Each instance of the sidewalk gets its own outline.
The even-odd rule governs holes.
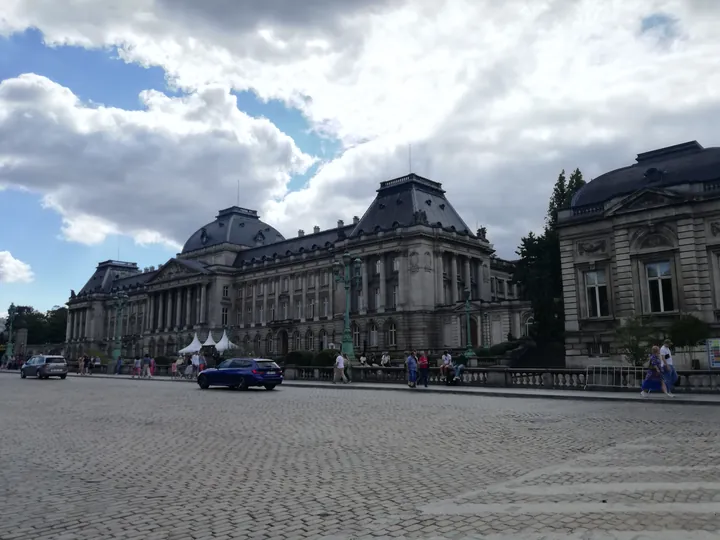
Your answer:
[[[481,397],[485,396],[494,397],[546,399],[587,401],[624,402],[642,402],[676,404],[707,405],[720,406],[720,394],[675,394],[675,398],[668,398],[662,395],[658,395],[647,398],[640,397],[639,392],[611,392],[576,390],[564,390],[487,387],[459,387],[431,386],[427,388],[410,389],[406,385],[387,383],[360,383],[338,384],[310,381],[286,380],[281,386],[304,388],[322,388],[327,389],[387,391],[458,395]],[[175,383],[191,383],[195,381],[173,381],[169,376],[158,376],[151,379],[131,379],[129,375],[92,374],[83,379],[105,378],[132,381]],[[19,371],[0,370],[0,374],[14,375],[19,379]],[[80,375],[69,373],[69,377],[74,378]]]

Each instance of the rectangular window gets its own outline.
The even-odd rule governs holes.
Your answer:
[[[238,287],[237,292],[237,298],[241,298],[242,297],[242,293],[243,291],[242,287]]]
[[[362,310],[363,308],[363,295],[362,291],[358,291],[357,294],[357,308],[358,310]]]
[[[298,302],[296,305],[296,318],[298,319],[302,318],[302,302]]]
[[[379,260],[378,259],[375,263],[375,274],[380,274],[381,266],[381,261]]]
[[[395,272],[399,272],[399,258],[395,257],[392,261],[393,271]]]
[[[261,305],[258,310],[258,322],[262,323],[266,322],[264,320],[264,309]]]
[[[221,325],[223,326],[227,326],[228,324],[228,309],[227,307],[223,307],[221,311]]]
[[[605,270],[597,270],[585,272],[586,299],[588,318],[597,318],[609,316],[608,290]]]
[[[328,299],[324,297],[323,302],[323,315],[324,317],[328,317],[329,305]]]
[[[657,313],[670,312],[675,310],[674,301],[672,279],[671,265],[669,261],[661,261],[663,262],[650,263],[645,266],[648,289],[650,312]]]
[[[285,278],[283,281],[283,289],[284,291],[288,291],[289,289],[289,278]]]
[[[380,298],[381,300],[380,293],[380,289],[376,288],[374,292],[374,299],[375,297],[374,304],[374,308],[377,309],[380,307]]]
[[[286,302],[282,302],[281,307],[281,311],[283,320],[289,319],[288,318],[288,303]]]
[[[607,343],[589,343],[588,346],[588,355],[596,357],[601,356],[605,356],[609,355],[609,348]]]
[[[273,321],[275,320],[276,311],[275,306],[276,305],[272,304],[270,310],[270,320]]]
[[[248,323],[252,323],[253,322],[252,315],[252,309],[253,308],[249,307],[247,309],[247,317],[246,319]]]
[[[222,297],[225,298],[229,297],[229,287],[228,285],[224,285],[222,289]]]
[[[309,302],[308,317],[310,318],[314,318],[315,316],[315,302],[314,300],[310,300]]]
[[[242,311],[240,310],[238,310],[236,314],[236,324],[238,325],[242,325]]]
[[[395,308],[397,307],[398,299],[398,286],[394,284],[393,288],[392,297],[392,307]]]

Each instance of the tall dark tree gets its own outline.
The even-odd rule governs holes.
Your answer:
[[[564,313],[559,235],[557,229],[558,212],[569,206],[573,196],[584,184],[581,171],[577,168],[567,182],[564,169],[555,183],[549,202],[545,228],[541,235],[536,235],[532,232],[522,239],[517,253],[520,257],[515,270],[514,281],[518,283],[531,303],[534,319],[533,333],[536,340],[541,343],[545,343],[562,341],[564,333]]]
[[[45,313],[37,311],[32,306],[17,306],[13,324],[14,332],[24,327],[28,332],[28,344],[59,343],[64,342],[65,336],[67,317],[67,308],[57,306]],[[9,319],[4,326],[6,335],[9,328]]]

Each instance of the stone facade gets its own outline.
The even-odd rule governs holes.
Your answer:
[[[355,217],[349,226],[339,221],[336,228],[321,231],[317,226],[311,235],[299,230],[297,238],[264,242],[265,236],[279,234],[258,220],[256,212],[234,207],[220,212],[216,220],[193,235],[183,252],[157,269],[140,270],[134,262],[102,261],[86,286],[69,300],[66,355],[73,358],[90,350],[111,351],[116,333],[121,336],[123,356],[171,355],[191,341],[195,331],[203,342],[210,331],[217,342],[225,329],[244,354],[279,356],[294,350],[319,350],[341,342],[346,296],[344,285],[336,282],[333,269],[346,251],[361,261],[358,280],[349,288],[353,339],[358,352],[404,351],[411,348],[433,350],[464,347],[466,328],[464,301],[466,288],[471,294],[471,335],[474,346],[505,342],[508,334],[515,336],[527,334],[530,304],[518,298],[517,287],[511,283],[514,264],[497,258],[482,229],[474,235],[454,212],[439,184],[414,175],[382,183],[376,199],[361,220]],[[436,205],[446,221],[428,222],[426,211],[411,203],[421,194],[427,207]],[[393,211],[393,223],[384,224],[382,213],[390,196],[397,206],[407,200],[406,219],[401,211]],[[243,228],[244,239],[228,242],[230,226]],[[128,296],[121,310],[115,296],[120,292]]]
[[[668,326],[680,313],[690,313],[710,323],[720,333],[720,258],[720,154],[714,149],[704,149],[695,143],[686,144],[639,155],[635,165],[618,171],[626,176],[633,167],[639,174],[635,181],[626,183],[623,192],[608,192],[604,201],[581,205],[583,190],[575,197],[573,207],[560,212],[559,219],[566,335],[566,362],[569,368],[618,362],[623,359],[618,350],[617,329],[625,319],[639,315],[651,316],[656,324]],[[615,171],[597,178],[586,186],[618,179]],[[690,368],[681,358],[679,369]]]

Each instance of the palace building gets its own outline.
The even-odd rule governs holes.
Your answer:
[[[617,340],[617,329],[628,317],[647,316],[658,326],[668,326],[680,313],[688,313],[704,320],[720,333],[720,148],[704,148],[695,141],[638,154],[634,164],[601,175],[576,192],[570,208],[559,212],[559,223],[566,336],[566,365],[573,367],[622,361],[621,347]]]
[[[219,212],[214,221],[203,226],[188,239],[180,253],[157,268],[140,269],[134,262],[102,261],[79,293],[71,292],[65,354],[70,358],[96,351],[110,354],[118,339],[125,357],[148,353],[153,356],[174,355],[191,341],[196,332],[203,343],[210,333],[217,342],[225,330],[243,354],[280,356],[294,350],[318,351],[341,342],[346,298],[344,285],[335,281],[332,265],[346,253],[361,260],[358,277],[351,286],[350,307],[353,339],[357,352],[405,351],[411,348],[434,350],[466,347],[465,300],[469,290],[471,310],[471,334],[473,346],[489,346],[526,333],[531,321],[529,303],[521,300],[512,281],[513,263],[497,258],[483,228],[473,233],[448,201],[441,184],[413,174],[381,183],[373,202],[362,217],[326,230],[299,231],[295,238],[286,238],[273,227],[261,221],[256,211],[233,206]]]

